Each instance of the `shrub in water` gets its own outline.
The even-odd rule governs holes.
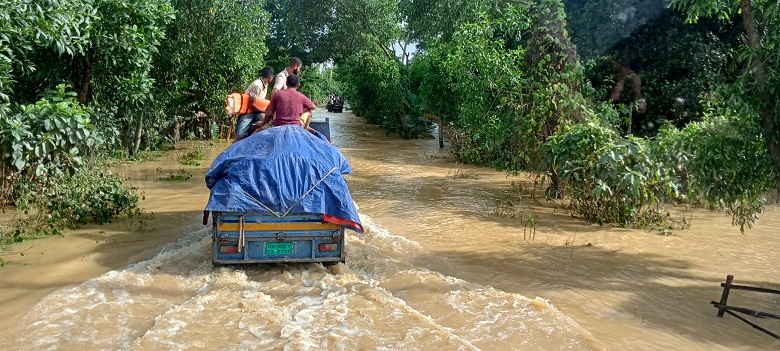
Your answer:
[[[18,195],[16,202],[18,211],[29,216],[21,220],[12,227],[5,230],[7,237],[13,237],[16,242],[30,236],[50,234],[59,234],[62,229],[92,222],[103,224],[119,218],[129,218],[142,213],[138,207],[139,195],[136,188],[125,186],[121,178],[108,170],[99,168],[91,168],[78,171],[72,175],[48,178],[45,182],[18,181],[15,191]]]

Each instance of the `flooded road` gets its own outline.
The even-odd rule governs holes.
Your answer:
[[[0,331],[0,349],[11,350],[477,350],[779,350],[780,343],[731,317],[718,318],[709,301],[720,299],[719,283],[732,273],[738,283],[780,289],[780,209],[771,206],[755,228],[742,236],[727,216],[698,210],[685,212],[692,220],[692,228],[665,236],[652,231],[600,227],[582,222],[546,204],[538,191],[534,200],[528,176],[509,177],[489,169],[451,163],[433,140],[399,140],[349,114],[318,113],[316,118],[330,117],[333,140],[352,164],[355,174],[346,177],[363,221],[370,229],[365,235],[348,235],[347,263],[330,270],[318,265],[285,265],[212,268],[209,231],[198,223],[208,195],[202,179],[210,160],[198,167],[180,165],[175,158],[116,168],[145,192],[144,207],[155,213],[146,232],[127,235],[121,227],[92,227],[68,235],[19,245],[19,250],[34,246],[27,255],[0,271]],[[780,312],[780,298],[744,292],[729,299],[734,304],[775,313]],[[193,177],[179,183],[158,180],[182,170]],[[518,202],[510,189],[520,183],[529,194]],[[780,331],[780,322],[758,321],[770,330]],[[224,145],[206,149],[212,159]]]

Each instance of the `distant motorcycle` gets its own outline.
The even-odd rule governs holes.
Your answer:
[[[334,98],[336,99],[329,100],[326,106],[328,112],[341,113],[343,110],[343,98]]]

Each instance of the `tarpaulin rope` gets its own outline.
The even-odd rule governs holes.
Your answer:
[[[304,198],[315,188],[322,182],[333,172],[339,167],[337,165],[328,172],[309,189],[286,210],[283,214],[279,214],[278,212],[274,211],[264,204],[255,198],[244,190],[242,190],[243,194],[245,195],[277,217],[282,218],[289,214],[290,211]]]

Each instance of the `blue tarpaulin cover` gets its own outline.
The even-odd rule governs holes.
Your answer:
[[[343,175],[353,172],[351,166],[339,150],[328,142],[322,134],[312,134],[296,124],[271,128],[234,143],[217,157],[206,174],[206,183],[211,192],[206,211],[273,213],[279,216],[289,213],[318,213],[344,220],[341,224],[361,233],[363,229],[354,203]]]

